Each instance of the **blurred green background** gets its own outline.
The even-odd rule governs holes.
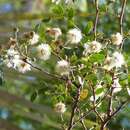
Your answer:
[[[1,76],[0,101],[0,130],[57,130],[61,129],[60,122],[60,116],[55,113],[53,109],[55,101],[55,95],[58,95],[58,93],[54,93],[56,88],[61,92],[64,90],[61,90],[55,86],[55,79],[51,79],[51,77],[45,75],[35,70],[26,74],[21,74],[15,71],[16,70],[9,69],[1,65]],[[72,5],[55,6],[55,5],[51,3],[51,0],[0,0],[0,43],[2,46],[6,46],[10,37],[13,37],[13,28],[18,27],[20,31],[19,33],[19,37],[26,31],[36,30],[41,36],[41,41],[44,41],[44,37],[42,33],[45,27],[49,27],[49,26],[62,28],[63,31],[68,28],[73,27],[73,24],[77,25],[85,33],[86,28],[91,32],[93,24],[95,13],[95,9],[93,6],[93,0],[78,0]],[[99,36],[109,37],[111,34],[119,31],[119,26],[118,15],[121,9],[121,4],[122,0],[116,0],[113,3],[112,0],[99,0],[100,6],[100,19],[98,24],[98,28]],[[127,106],[116,118],[112,120],[110,128],[113,130],[130,130],[130,105]],[[125,21],[123,24],[125,36],[129,34],[130,22],[130,16],[129,18],[130,10],[130,1],[128,0],[126,10],[125,17]],[[45,63],[39,63],[44,67],[50,71],[54,69],[53,66],[54,63],[52,61],[48,61]],[[130,44],[128,40],[126,41],[124,49],[129,55],[130,51]],[[86,121],[87,127],[91,127],[95,124],[89,120],[93,119],[91,118]],[[74,7],[74,12],[70,11]],[[91,33],[87,34],[89,38]],[[74,19],[70,18],[75,15]],[[89,27],[85,25],[90,25]]]

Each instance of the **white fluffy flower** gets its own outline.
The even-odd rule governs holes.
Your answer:
[[[114,52],[113,55],[113,59],[115,63],[116,68],[120,67],[124,64],[125,64],[124,56],[120,53],[118,52]]]
[[[52,3],[59,4],[61,1],[62,0],[52,0]],[[68,4],[72,2],[72,0],[64,0],[65,3]]]
[[[107,56],[104,63],[104,67],[103,68],[109,71],[115,67],[115,64],[113,58],[109,56]]]
[[[87,56],[85,55],[92,53],[96,53],[100,52],[102,47],[101,43],[100,43],[96,41],[92,41],[90,44],[86,44],[84,45],[85,51],[84,49],[83,55]]]
[[[52,0],[52,3],[59,4],[61,0]]]
[[[73,0],[65,0],[65,3],[68,4],[72,3]]]
[[[31,70],[31,65],[29,63],[31,62],[27,60],[28,63],[24,62],[26,61],[20,60],[19,61],[19,62],[17,66],[18,71],[22,73],[24,73]]]
[[[29,39],[29,44],[33,45],[37,43],[38,43],[39,39],[39,35],[34,32],[33,31],[33,35],[31,39]]]
[[[122,43],[123,37],[120,33],[115,33],[117,34],[114,34],[111,36],[112,42],[114,45],[120,45]]]
[[[82,38],[82,35],[80,30],[75,28],[74,29],[70,29],[67,34],[68,43],[69,42],[72,44],[76,44],[80,42]]]
[[[112,56],[113,57],[110,57],[108,56],[105,61],[104,69],[108,70],[109,71],[115,67],[116,68],[120,68],[123,64],[124,66],[125,62],[124,58],[122,54],[118,52],[114,52]]]
[[[113,93],[116,93],[121,91],[122,89],[122,87],[119,82],[119,81],[118,77],[117,79],[114,79],[114,81],[112,85],[113,89]]]
[[[62,61],[58,61],[56,66],[56,70],[59,74],[64,75],[68,75],[70,70],[70,68],[69,63],[65,60],[60,60]]]
[[[20,58],[18,51],[17,51],[12,48],[11,48],[7,50],[6,60],[5,58],[4,62],[7,66],[7,67],[11,68],[11,67],[15,69],[16,69],[17,66],[19,62]]]
[[[62,33],[62,32],[60,28],[48,28],[47,31],[47,33],[51,36],[55,38],[56,41],[60,35],[61,37]]]
[[[37,48],[37,52],[40,59],[47,60],[50,58],[51,54],[51,49],[49,45],[47,44],[40,44]]]
[[[56,104],[55,107],[55,111],[58,113],[62,114],[66,111],[66,107],[64,103],[60,102]]]
[[[7,51],[7,55],[10,56],[18,55],[18,51],[17,51],[13,48],[9,48]]]
[[[12,68],[16,69],[16,68],[19,63],[19,57],[20,59],[19,55],[15,55],[14,57],[8,58],[10,57],[6,58],[7,59],[3,62],[7,65],[8,68]]]

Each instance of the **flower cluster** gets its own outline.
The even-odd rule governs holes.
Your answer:
[[[21,46],[19,44],[16,39],[10,38],[9,45],[9,49],[8,49],[6,54],[5,59],[4,61],[7,66],[7,67],[16,69],[17,70],[22,73],[24,73],[31,70],[31,65],[32,63],[30,59],[24,52],[21,48]],[[45,43],[40,43],[42,44],[37,45],[36,49],[37,55],[40,59],[44,60],[44,61],[49,59],[51,55],[51,49],[49,45]],[[38,44],[39,40],[39,35],[34,32],[28,32],[30,33],[25,33],[24,36],[27,40],[28,45],[26,47],[29,45],[31,45]],[[25,50],[27,49],[25,48],[24,48]]]
[[[27,59],[22,58],[19,53],[19,52],[14,49],[15,48],[10,47],[7,51],[7,56],[6,54],[5,58],[6,56],[5,63],[7,66],[7,67],[16,69],[17,70],[22,73],[24,73],[31,70],[31,66],[30,63],[32,62]]]
[[[101,84],[102,80],[99,79],[101,78],[93,79],[96,80],[95,84],[93,85],[91,77],[90,78],[90,83],[89,80],[89,73],[97,76],[98,68],[99,68],[103,71],[103,75],[105,73],[113,73],[115,74],[119,69],[125,65],[125,61],[124,57],[121,53],[119,48],[123,41],[123,37],[120,33],[114,34],[111,37],[110,41],[110,46],[115,47],[117,48],[114,50],[108,48],[103,44],[101,39],[98,39],[83,43],[84,39],[82,32],[79,28],[72,28],[67,31],[66,32],[65,36],[61,36],[64,35],[61,29],[56,27],[52,28],[50,27],[46,29],[47,38],[50,38],[49,43],[47,41],[43,42],[40,42],[40,37],[37,33],[33,32],[26,33],[24,36],[25,36],[27,43],[25,50],[24,51],[21,48],[19,44],[16,39],[10,39],[10,43],[11,43],[9,48],[7,51],[5,58],[5,63],[9,68],[13,68],[17,70],[22,73],[26,72],[31,71],[32,67],[33,67],[32,63],[33,63],[30,57],[26,51],[26,47],[30,52],[33,48],[35,53],[36,51],[35,60],[36,62],[38,57],[41,61],[45,61],[49,59],[54,56],[51,56],[53,53],[55,57],[56,55],[56,61],[55,70],[56,74],[54,74],[55,78],[59,77],[65,80],[67,90],[69,85],[73,84],[73,78],[75,81],[74,85],[78,88],[80,88],[79,93],[79,98],[81,101],[86,99],[89,95],[89,101],[93,103],[95,103],[98,101],[105,95],[106,91],[108,91],[106,85]],[[81,54],[81,61],[76,63],[71,63],[71,56],[67,55],[67,52],[65,55],[65,49],[70,51],[71,50],[75,55],[75,50],[77,49]],[[121,91],[122,87],[119,82],[119,77],[114,78],[116,79],[112,79],[111,84],[112,89],[113,87],[113,93],[117,93]],[[60,102],[55,105],[55,111],[58,113],[63,114],[66,110],[66,106],[64,103]],[[83,87],[86,85],[86,82],[93,86],[94,88],[93,87],[95,93],[90,95],[88,89]],[[85,65],[87,64],[82,63],[82,57],[86,59],[87,59],[86,62],[90,62],[87,60],[93,56],[97,56],[92,63]],[[55,51],[57,48],[54,43],[62,41],[64,40],[65,42],[61,48],[59,46],[59,52]],[[98,64],[97,59],[96,59],[100,54],[104,54],[104,58],[101,63]],[[86,69],[86,66],[91,69],[84,72],[83,72],[85,76],[82,75],[82,70]],[[31,50],[27,48],[31,46]],[[79,51],[80,47],[82,48],[82,52],[81,50]],[[101,104],[96,105],[99,107]],[[76,54],[76,58],[78,59],[78,57]],[[75,84],[78,84],[77,87]],[[56,1],[54,2],[58,2],[60,1]],[[105,53],[105,49],[107,50]],[[86,78],[88,75],[88,79]]]

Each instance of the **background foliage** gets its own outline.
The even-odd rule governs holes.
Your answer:
[[[0,64],[1,77],[0,82],[1,86],[0,91],[0,127],[4,127],[3,130],[45,130],[43,129],[52,130],[56,130],[60,129],[60,116],[54,112],[54,104],[59,100],[63,101],[66,96],[65,90],[62,83],[42,73],[35,70],[26,74],[22,74],[15,71],[11,69],[6,68],[3,64]],[[41,36],[40,42],[44,41],[45,37],[45,28],[50,26],[55,27],[59,27],[65,32],[70,28],[77,26],[88,36],[84,40],[84,42],[93,39],[92,31],[94,23],[95,9],[93,4],[93,0],[77,0],[74,4],[70,5],[61,4],[59,5],[55,5],[48,0],[12,0],[14,1],[6,0],[0,0],[0,37],[2,46],[6,46],[10,36],[13,36],[13,28],[17,26],[20,30],[20,35],[24,33],[22,32],[34,30]],[[98,28],[98,38],[103,37],[110,37],[111,34],[119,31],[119,18],[118,16],[121,9],[121,4],[122,0],[116,0],[113,3],[112,0],[100,0],[99,4],[100,12]],[[117,129],[120,130],[130,130],[130,123],[130,105],[124,109],[122,110],[118,116],[112,120],[109,127],[113,130]],[[129,35],[130,19],[129,15],[130,9],[130,2],[128,0],[125,15],[125,21],[123,24],[124,29],[124,33],[126,37]],[[54,67],[55,61],[50,60],[46,62],[38,62],[44,69],[44,67],[49,71],[54,71]],[[94,120],[93,114],[88,117],[85,122],[88,127],[91,128],[96,125],[96,129],[99,129],[97,124]],[[126,55],[129,61],[130,45],[129,40],[126,40],[124,48]],[[98,59],[100,63],[100,57],[102,54],[99,56],[92,57],[91,61]],[[86,98],[83,102],[89,105],[89,103]],[[68,98],[67,103],[69,104],[72,102]],[[125,93],[121,93],[120,96],[126,95]],[[69,113],[66,113],[66,118],[68,118]],[[75,62],[75,56],[71,59]],[[55,93],[55,90],[57,90],[60,93]],[[71,51],[66,53],[71,55]],[[76,130],[80,130],[80,124],[78,129]],[[58,82],[57,86],[54,84]],[[93,76],[91,74],[90,78]],[[72,95],[74,94],[72,91]]]

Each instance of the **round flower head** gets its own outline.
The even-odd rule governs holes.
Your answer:
[[[113,59],[115,63],[116,68],[120,67],[124,64],[125,64],[124,56],[120,53],[118,52],[114,52],[113,55]]]
[[[47,44],[40,44],[37,48],[38,57],[41,59],[46,60],[48,60],[50,58],[51,54],[51,49],[49,45]]]
[[[61,1],[62,0],[52,0],[52,3],[59,4]],[[65,4],[68,4],[72,2],[72,0],[64,0]]]
[[[125,64],[125,62],[124,58],[122,54],[118,52],[114,52],[112,56],[113,57],[110,57],[108,56],[105,61],[105,64],[104,69],[105,69],[109,71],[115,67],[116,68],[120,68],[121,66]]]
[[[111,37],[112,43],[115,45],[120,45],[122,43],[123,37],[120,33],[115,33],[117,34],[113,34]]]
[[[102,47],[101,43],[100,43],[96,41],[92,41],[90,45],[91,52],[96,53],[100,52]]]
[[[6,58],[4,62],[7,66],[8,68],[12,68],[16,69],[16,68],[19,63],[20,58],[19,55],[15,55],[14,57],[9,57],[11,58],[7,57]]]
[[[59,4],[61,0],[52,0],[52,3]]]
[[[62,114],[66,111],[66,107],[64,103],[60,102],[56,104],[55,107],[55,111],[58,113]]]
[[[34,32],[33,33],[31,39],[29,39],[29,43],[30,45],[34,45],[34,44],[38,43],[39,39],[39,35]]]
[[[29,63],[31,62],[27,60],[28,63],[27,64],[24,60],[20,60],[17,66],[18,71],[22,73],[24,73],[31,70],[31,65]]]
[[[68,4],[72,3],[74,1],[72,0],[65,0],[65,3]]]
[[[80,30],[75,28],[74,29],[70,29],[67,34],[68,43],[69,42],[72,44],[76,44],[80,42],[82,38],[82,35]]]
[[[60,28],[48,28],[47,31],[47,33],[51,36],[55,38],[56,41],[60,35],[61,37],[62,33],[62,32]]]
[[[68,75],[70,70],[70,68],[69,63],[65,60],[60,60],[62,61],[58,61],[56,67],[56,71],[61,75]]]
[[[7,50],[7,53],[6,58],[4,62],[7,66],[7,67],[11,68],[11,67],[15,69],[17,66],[19,62],[20,58],[18,51],[17,51],[12,48],[11,48]]]
[[[109,71],[115,67],[115,64],[113,59],[111,58],[113,57],[107,56],[104,63],[104,68],[103,66],[104,69]]]
[[[85,56],[88,54],[92,53],[96,53],[100,52],[102,47],[101,43],[100,43],[96,41],[93,41],[89,44],[85,44],[84,47],[85,49],[83,53]]]
[[[12,56],[18,55],[18,51],[17,51],[13,48],[9,48],[7,51],[7,55],[11,57]]]

